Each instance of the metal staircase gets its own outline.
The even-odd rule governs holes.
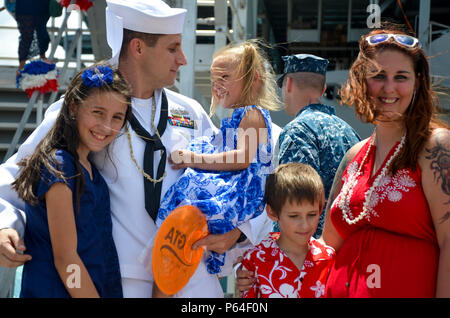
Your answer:
[[[15,152],[19,145],[29,136],[42,120],[44,111],[47,107],[50,96],[50,94],[42,95],[37,98],[34,104],[29,110],[29,115],[24,122],[23,128],[23,132],[19,135],[16,134],[18,128],[29,103],[29,100],[25,92],[15,87],[15,77],[17,66],[0,66],[0,154],[0,162],[2,162],[10,148],[10,152]],[[15,135],[17,135],[17,147],[11,148],[11,143]],[[57,94],[54,95],[57,99],[61,93],[65,90],[66,86],[62,86]]]
[[[28,103],[28,99],[25,93],[13,87],[3,87],[0,88],[0,158],[3,158],[7,151],[21,117]],[[36,121],[36,113],[34,110],[25,126],[24,134],[20,140],[21,143],[32,131],[37,126]],[[14,78],[16,70],[14,66],[9,68],[2,68],[2,77],[7,77]]]

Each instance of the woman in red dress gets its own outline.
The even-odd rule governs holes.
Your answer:
[[[391,24],[384,28],[374,30],[361,38],[359,56],[351,68],[348,81],[341,91],[343,103],[353,106],[357,115],[364,121],[375,125],[375,131],[371,137],[357,144],[346,154],[336,175],[330,198],[323,235],[324,242],[335,248],[337,254],[327,282],[326,297],[450,297],[450,222],[449,218],[450,190],[449,168],[450,156],[450,133],[447,125],[436,119],[436,106],[438,101],[432,90],[428,61],[417,39]]]

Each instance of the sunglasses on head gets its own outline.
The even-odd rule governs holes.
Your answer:
[[[397,43],[401,45],[409,48],[413,48],[420,44],[418,39],[414,37],[408,35],[398,34],[377,34],[366,37],[366,41],[371,45],[377,45],[384,42],[388,41],[392,37]]]

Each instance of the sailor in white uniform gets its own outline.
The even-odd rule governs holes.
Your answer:
[[[176,182],[182,171],[172,169],[166,158],[173,150],[184,148],[193,137],[213,134],[217,130],[199,103],[189,98],[164,88],[173,85],[178,68],[187,62],[181,48],[181,37],[186,9],[169,8],[162,0],[107,0],[106,14],[108,43],[112,50],[111,64],[116,65],[130,84],[133,96],[132,103],[133,118],[108,150],[93,154],[92,159],[108,184],[110,192],[113,226],[113,237],[118,251],[124,297],[152,297],[152,276],[139,259],[142,252],[157,230],[154,222],[160,199],[171,185]],[[18,162],[33,152],[35,147],[52,126],[62,103],[62,99],[49,106],[42,123],[7,162],[0,166],[0,230],[0,262],[0,266],[17,266],[27,257],[14,252],[16,231],[23,236],[24,221],[23,215],[24,204],[10,187],[18,173]],[[187,285],[178,293],[177,297],[224,297],[217,276],[207,273],[204,260]],[[243,233],[251,243],[256,244],[262,228],[267,224],[263,217],[249,222],[217,239],[231,247]],[[161,34],[152,47],[146,44],[143,37],[134,37],[137,32],[141,34]],[[124,29],[128,37],[125,44]]]

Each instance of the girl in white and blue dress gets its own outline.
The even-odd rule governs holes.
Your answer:
[[[273,169],[272,160],[272,126],[269,111],[277,109],[280,104],[276,91],[276,83],[270,65],[256,42],[246,42],[228,46],[215,53],[211,69],[212,93],[211,116],[219,105],[223,108],[233,110],[231,117],[222,120],[220,132],[211,138],[202,137],[194,139],[186,150],[177,150],[171,153],[169,161],[175,169],[187,168],[180,178],[167,192],[162,200],[156,222],[158,227],[175,208],[185,205],[194,205],[205,214],[210,234],[222,234],[230,231],[252,218],[256,217],[263,212],[265,207],[264,192],[266,177]],[[215,274],[220,272],[225,260],[225,255],[210,250],[206,260],[208,273]]]

